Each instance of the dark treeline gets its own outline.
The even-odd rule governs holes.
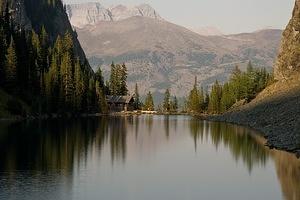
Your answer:
[[[273,76],[264,69],[257,69],[253,67],[250,61],[247,68],[247,71],[243,72],[236,66],[228,82],[223,85],[221,85],[217,80],[213,85],[210,93],[204,92],[203,88],[199,89],[197,85],[197,78],[195,78],[195,83],[193,88],[190,92],[186,102],[186,111],[193,113],[198,113],[219,114],[225,112],[238,102],[244,100],[244,103],[250,102],[253,99],[265,88],[273,81]]]
[[[104,85],[102,75],[100,69],[94,74],[87,63],[81,63],[74,53],[74,47],[72,34],[67,32],[62,36],[58,36],[54,44],[50,40],[47,31],[44,26],[38,31],[26,31],[14,23],[13,17],[11,16],[8,2],[0,18],[0,88],[4,89],[6,92],[16,98],[12,98],[8,103],[8,107],[18,107],[14,114],[26,114],[19,104],[21,103],[15,99],[20,99],[31,107],[31,112],[36,114],[49,113],[83,113],[106,112],[107,108],[105,98],[106,87]],[[43,2],[52,6],[54,1]]]

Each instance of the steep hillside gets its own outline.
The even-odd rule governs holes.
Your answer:
[[[268,140],[269,146],[290,151],[295,153],[300,157],[300,92],[299,49],[300,40],[298,26],[300,23],[300,0],[296,0],[293,16],[283,34],[280,51],[275,66],[275,77],[277,81],[262,92],[250,103],[241,107],[234,109],[222,116],[212,117],[212,119],[242,124],[250,126],[261,131]]]
[[[12,115],[24,116],[23,107],[21,102],[25,102],[31,109],[30,115],[39,117],[44,116],[61,115],[65,114],[70,115],[78,115],[82,113],[89,113],[104,112],[105,104],[100,108],[100,95],[102,104],[105,101],[101,76],[95,76],[88,62],[77,38],[76,32],[73,31],[61,0],[38,0],[16,1],[5,1],[1,0],[0,31],[0,87],[3,91],[0,96],[1,108],[2,117],[10,112]]]
[[[127,64],[129,73],[129,85],[132,90],[136,82],[140,85],[143,95],[150,89],[152,92],[163,93],[166,88],[171,88],[172,92],[180,96],[185,96],[192,86],[195,74],[197,74],[199,82],[204,86],[212,84],[217,79],[223,82],[227,79],[235,65],[238,64],[243,68],[250,59],[256,66],[263,66],[271,70],[277,51],[281,34],[281,30],[265,30],[253,33],[223,36],[202,36],[180,26],[164,21],[141,17],[133,17],[125,20],[114,22],[101,21],[96,25],[91,25],[77,30],[79,38],[93,68],[101,64],[107,77],[110,68],[108,67],[112,61],[119,62],[124,62]]]
[[[10,9],[11,15],[14,20],[14,24],[19,25],[27,30],[34,29],[38,33],[41,29],[42,26],[44,26],[49,36],[50,40],[54,43],[58,35],[63,36],[67,31],[72,34],[75,54],[79,57],[82,63],[87,63],[86,57],[77,38],[77,34],[73,30],[63,6],[61,0],[54,0],[50,1],[44,0],[1,0],[0,2],[2,10],[5,9],[6,3],[8,2]]]

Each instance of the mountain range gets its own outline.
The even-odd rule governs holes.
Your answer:
[[[257,67],[265,67],[270,71],[276,57],[280,40],[282,34],[282,30],[269,29],[258,31],[251,33],[244,33],[232,35],[223,35],[207,36],[199,34],[181,26],[171,23],[164,19],[150,6],[145,4],[133,7],[128,7],[121,5],[109,8],[105,8],[97,3],[67,5],[67,12],[71,22],[78,34],[78,38],[89,59],[90,63],[95,70],[100,65],[106,78],[108,78],[111,62],[120,63],[125,62],[128,68],[128,84],[131,91],[137,82],[141,93],[144,94],[149,90],[159,96],[164,93],[165,89],[170,88],[173,93],[180,97],[185,96],[191,88],[194,80],[194,76],[197,75],[199,83],[205,88],[217,80],[223,82],[228,79],[234,67],[238,64],[243,70],[250,59]]]
[[[120,21],[132,17],[137,16],[151,18],[159,20],[162,20],[158,13],[150,6],[146,4],[142,4],[137,6],[129,7],[123,5],[111,6],[108,8],[106,8],[99,3],[85,3],[83,4],[75,4],[67,5],[66,8],[69,19],[73,26],[78,27],[83,27],[87,25],[95,25],[102,21],[107,21],[111,22],[116,21]]]

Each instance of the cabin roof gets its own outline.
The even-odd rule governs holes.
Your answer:
[[[112,95],[107,95],[106,98],[108,103],[126,103],[126,104],[130,103],[131,100],[133,100],[133,95],[124,96]]]

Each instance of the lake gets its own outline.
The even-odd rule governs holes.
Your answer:
[[[256,132],[247,128],[229,124],[204,121],[188,116],[159,116],[143,115],[126,117],[104,117],[63,121],[59,120],[10,123],[6,122],[0,122],[0,199],[45,200],[60,200],[64,199],[85,200],[196,200],[235,200],[278,199],[295,200],[300,199],[300,161],[293,155],[282,151],[270,150],[263,145],[267,141]]]

